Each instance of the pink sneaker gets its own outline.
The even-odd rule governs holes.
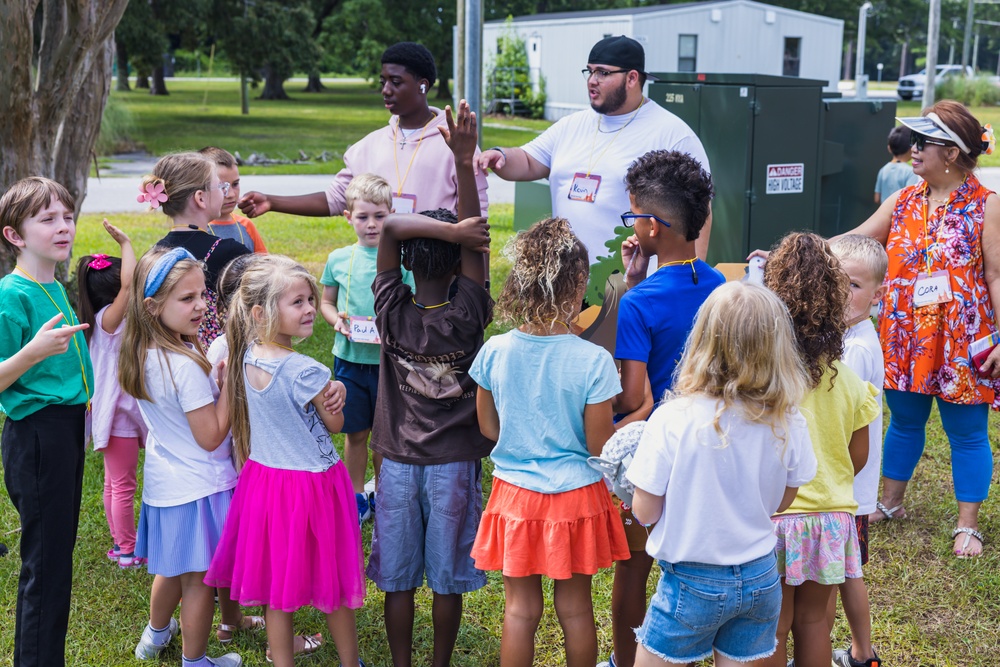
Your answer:
[[[133,554],[131,555],[121,555],[118,560],[119,567],[124,570],[131,569],[136,569],[145,566],[147,559],[145,558],[138,557]]]
[[[114,545],[107,553],[107,557],[109,560],[117,562],[121,555],[120,547],[118,545]]]

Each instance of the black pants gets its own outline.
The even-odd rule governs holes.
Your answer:
[[[85,406],[53,405],[20,420],[7,419],[4,425],[0,446],[7,490],[21,522],[20,552],[22,563],[17,591],[14,667],[60,667],[64,665],[65,643],[70,607],[74,546],[76,539],[81,500],[84,463],[84,430]]]

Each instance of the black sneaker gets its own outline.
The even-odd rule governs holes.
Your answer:
[[[839,667],[881,667],[882,663],[876,652],[875,657],[864,661],[858,661],[853,658],[849,649],[839,649],[833,652],[833,664]]]

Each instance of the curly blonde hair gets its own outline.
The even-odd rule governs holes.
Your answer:
[[[843,339],[846,329],[845,313],[850,298],[849,279],[825,239],[813,233],[793,232],[783,237],[769,255],[764,270],[764,284],[778,295],[785,304],[792,318],[800,358],[808,370],[812,389],[818,386],[827,367],[842,356],[844,348]]]
[[[573,232],[568,220],[557,217],[539,221],[526,231],[519,232],[504,248],[504,256],[511,261],[512,267],[498,297],[497,308],[498,319],[514,327],[529,323],[554,325],[559,320],[567,322],[577,314],[589,273],[589,256],[586,248]]]

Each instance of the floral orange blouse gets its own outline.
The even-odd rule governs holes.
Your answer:
[[[968,351],[970,343],[996,331],[992,302],[986,285],[981,241],[986,198],[993,193],[970,174],[945,207],[937,208],[926,197],[927,184],[923,182],[902,189],[893,212],[886,250],[889,258],[887,280],[888,290],[881,306],[879,333],[885,359],[885,388],[939,396],[946,401],[961,404],[991,404],[995,410],[1000,408],[1000,382],[980,377],[972,364]],[[954,298],[950,302],[914,307],[914,285],[918,277],[927,273],[926,259],[929,255],[931,271],[947,270]]]

